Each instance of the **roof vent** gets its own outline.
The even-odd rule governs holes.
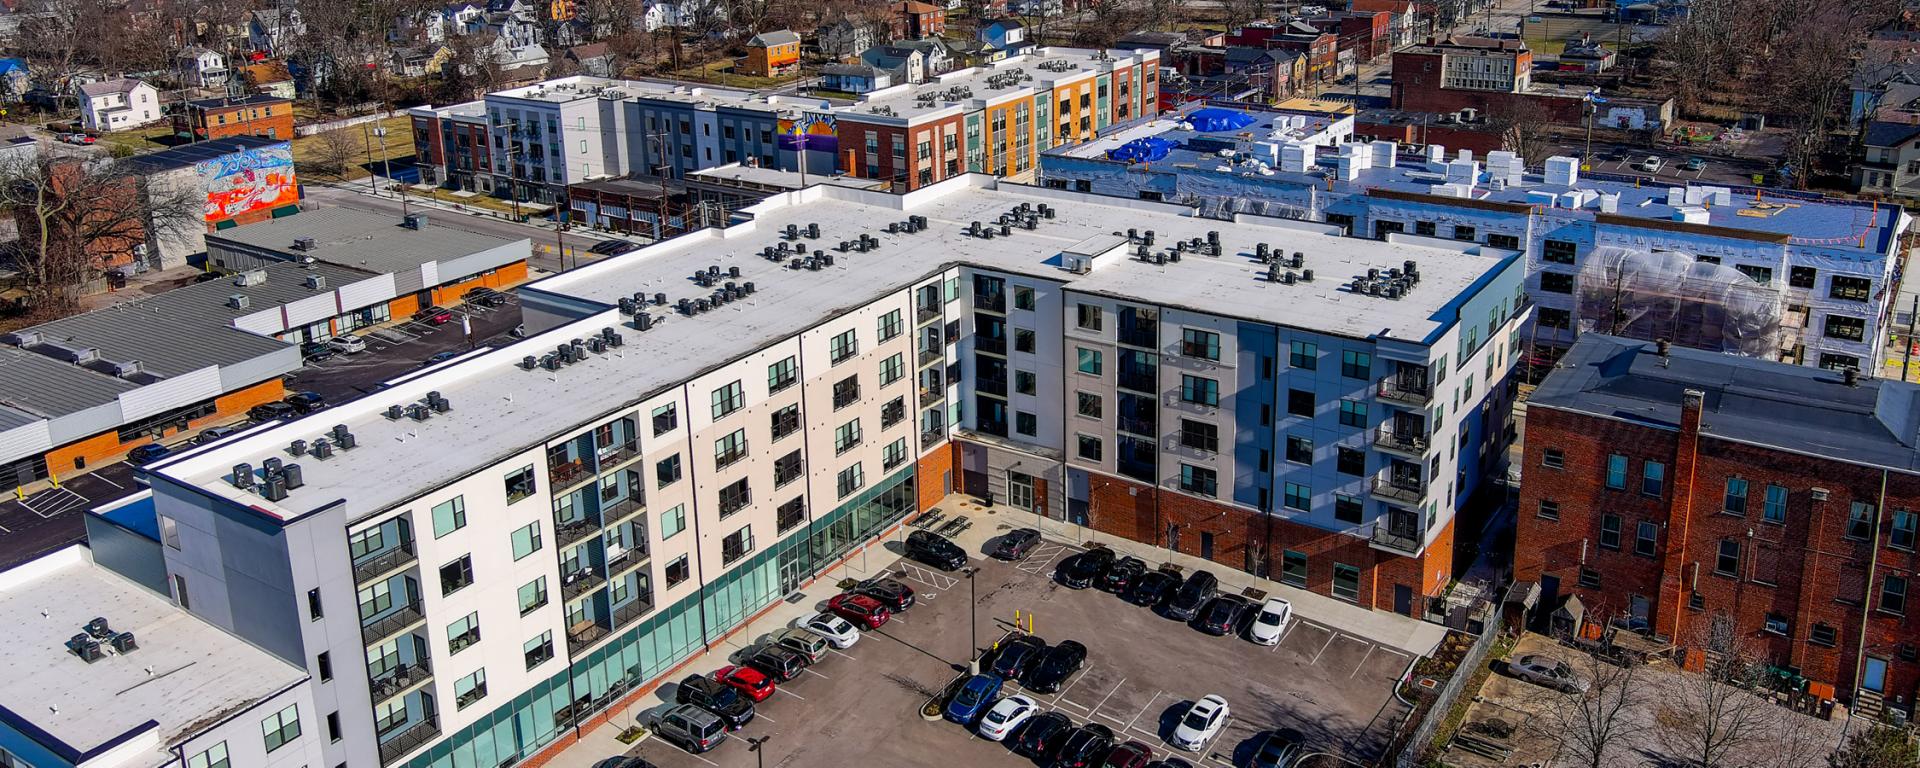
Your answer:
[[[294,240],[293,249],[303,251],[313,251],[316,247],[316,240],[311,237],[299,237]]]
[[[241,310],[250,308],[250,298],[245,294],[237,294],[229,295],[227,302],[227,306],[232,309],[237,309]]]
[[[305,287],[312,290],[322,290],[327,288],[327,278],[323,275],[313,274],[305,275]]]
[[[267,279],[267,274],[264,269],[250,269],[235,274],[233,278],[233,284],[242,287],[246,287],[263,284]]]

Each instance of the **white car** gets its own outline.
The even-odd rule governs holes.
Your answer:
[[[348,334],[331,337],[328,341],[328,345],[337,352],[348,354],[355,354],[366,350],[367,346],[363,339],[357,336]]]
[[[1219,695],[1208,695],[1192,705],[1176,727],[1172,736],[1174,746],[1191,751],[1199,750],[1218,733],[1230,715],[1228,703]]]
[[[802,621],[799,627],[826,639],[834,648],[844,650],[854,645],[861,637],[861,631],[846,620],[834,614],[821,612],[813,614]]]
[[[979,722],[977,728],[979,735],[991,741],[1001,741],[1038,711],[1038,707],[1035,701],[1023,695],[1014,695],[1001,700],[984,715]]]
[[[1248,638],[1259,645],[1272,646],[1277,644],[1288,627],[1292,619],[1290,603],[1281,598],[1270,598],[1261,607],[1246,631]]]
[[[1660,158],[1656,156],[1649,156],[1644,159],[1636,166],[1638,170],[1649,173],[1657,173],[1664,165],[1664,161]]]

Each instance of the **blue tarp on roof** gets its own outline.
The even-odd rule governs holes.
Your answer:
[[[1252,116],[1240,111],[1220,108],[1204,108],[1195,111],[1187,116],[1187,122],[1191,123],[1196,131],[1209,132],[1231,130],[1242,128],[1256,121]]]
[[[1149,162],[1164,159],[1176,145],[1173,141],[1156,137],[1148,137],[1131,141],[1106,153],[1108,159],[1125,162]]]

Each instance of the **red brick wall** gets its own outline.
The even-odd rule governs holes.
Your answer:
[[[959,463],[957,458],[958,444],[950,441],[920,459],[916,464],[916,486],[919,510],[923,511],[937,505],[944,497],[947,479],[950,472],[952,481],[956,486],[960,483]]]
[[[844,116],[837,123],[837,139],[840,150],[841,171],[858,178],[874,178],[899,181],[910,181],[912,177],[911,168],[904,166],[896,168],[892,154],[893,136],[902,136],[907,143],[908,164],[914,152],[906,127],[849,121]],[[876,134],[877,147],[874,159],[877,164],[877,173],[868,174],[866,134],[870,131]],[[964,135],[961,149],[964,153]]]

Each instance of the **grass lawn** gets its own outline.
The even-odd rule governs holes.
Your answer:
[[[99,145],[106,147],[108,151],[116,156],[125,156],[154,152],[180,143],[173,135],[170,122],[164,122],[137,129],[103,134],[99,136]]]
[[[353,147],[352,158],[343,175],[335,180],[350,180],[364,178],[370,175],[366,166],[370,164],[378,165],[382,160],[410,160],[414,154],[411,119],[403,114],[380,121],[378,125],[385,129],[384,145],[381,138],[373,135],[374,123],[338,129],[350,138]],[[317,161],[320,154],[325,151],[321,134],[296,138],[291,142],[296,166],[302,174],[309,173],[309,168]],[[335,178],[330,174],[323,174],[313,171],[316,177]]]
[[[688,67],[671,73],[670,77],[708,83],[730,88],[761,89],[777,86],[789,81],[789,79],[751,76],[735,73],[733,60],[720,60],[708,64],[704,67]]]
[[[426,192],[410,187],[406,189],[406,194],[411,197],[430,197],[439,202],[489,210],[504,213],[512,213],[514,209],[510,201],[483,194],[477,194],[466,197],[456,196],[453,191],[444,189],[435,189],[430,192]],[[524,205],[521,212],[525,212]]]

